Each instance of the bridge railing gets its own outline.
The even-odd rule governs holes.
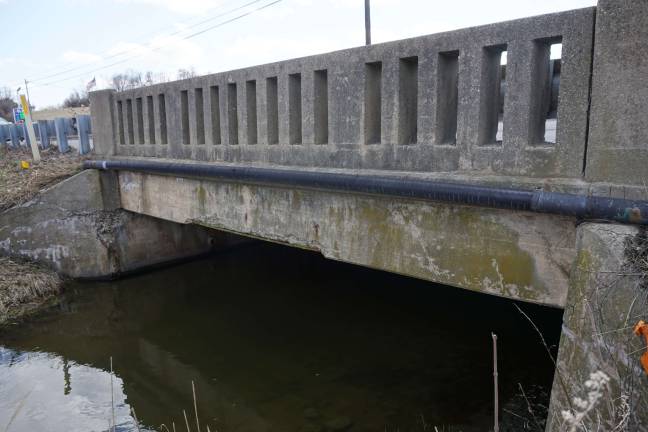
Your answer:
[[[81,154],[87,154],[92,150],[93,144],[91,122],[91,116],[87,115],[78,115],[75,117],[58,117],[52,120],[40,120],[34,123],[34,131],[38,144],[41,149],[46,149],[51,146],[53,139],[62,154],[73,148]],[[29,148],[30,144],[30,138],[25,124],[11,124],[9,125],[0,125],[0,146],[6,145],[10,148],[18,148],[22,147]]]
[[[120,92],[100,91],[91,94],[95,148],[100,155],[139,156],[316,167],[394,170],[424,172],[474,171],[537,177],[581,177],[585,153],[595,8],[587,8],[317,55]],[[552,48],[562,48],[559,62],[551,60]]]

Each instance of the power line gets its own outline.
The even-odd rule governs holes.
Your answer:
[[[282,0],[276,0],[272,2],[217,24],[202,30],[183,37],[179,40],[187,40],[195,37],[243,18],[252,14],[281,2]],[[48,86],[78,78],[85,76],[88,74],[107,69],[112,67],[142,56],[144,54],[139,54],[134,56],[126,58],[98,68],[83,72],[79,74],[69,77],[41,84],[35,84],[41,86]],[[149,50],[152,52],[158,51],[168,46],[168,43],[151,49]]]
[[[243,14],[233,19],[224,22],[223,24],[228,24],[226,23],[231,22],[249,15],[255,12],[265,9],[282,1],[283,0],[276,0],[272,2],[253,10]],[[222,25],[216,25],[202,30],[185,37],[183,37],[183,40],[187,40],[207,32],[213,29],[220,27]]]
[[[168,34],[162,34],[157,31],[144,33],[137,37],[142,37],[148,35],[155,35],[146,45],[152,45],[154,39],[160,37],[168,37],[173,36],[213,20],[245,8],[263,0],[253,0],[235,8],[206,19],[200,21],[181,29]],[[51,69],[50,72],[58,71],[49,75],[40,76],[32,79],[28,78],[28,81],[35,83],[46,79],[65,74],[72,71],[86,68],[91,66],[87,64],[77,66],[61,71],[58,70],[71,65],[68,64],[63,64]],[[101,63],[111,58],[114,58],[134,51],[141,47],[141,46],[131,48],[118,52],[91,62],[92,63]],[[102,56],[109,53],[111,50],[105,50],[96,56]],[[8,86],[15,86],[21,84],[23,81],[16,81]]]
[[[252,0],[240,6],[206,19],[202,20],[183,29],[178,30],[169,34],[160,34],[155,37],[165,36],[171,37],[188,30],[232,13],[262,1],[263,0]],[[52,74],[39,77],[33,79],[29,79],[29,82],[35,83],[71,72],[88,67],[88,65],[80,65],[82,66],[77,66]],[[136,50],[138,48],[130,48],[110,55],[97,61],[99,62],[103,62],[107,60],[127,54]],[[148,44],[149,46],[152,42],[151,40]]]
[[[76,66],[62,71],[58,71],[62,68],[68,67],[70,64],[62,64],[51,69],[50,72],[58,72],[49,75],[41,76],[31,79],[32,82],[39,81],[66,73],[72,71],[88,67],[88,64]],[[100,63],[112,58],[134,51],[137,48],[131,48],[111,54],[110,55],[111,49],[105,50],[95,56],[101,56],[100,59],[91,61],[90,63]],[[149,44],[157,37],[166,36],[168,35],[160,33],[166,28],[159,28],[158,30],[142,33],[135,38],[139,39],[146,36],[153,35]],[[262,0],[257,0],[245,4],[239,7],[232,9],[208,19],[209,20],[218,18]],[[205,21],[200,21],[185,28],[188,28],[199,25]],[[171,36],[186,30],[184,28],[170,34],[169,36]]]

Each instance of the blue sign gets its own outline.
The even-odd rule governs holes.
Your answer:
[[[20,124],[24,123],[25,117],[23,111],[21,107],[15,107],[17,108],[13,108],[14,122],[16,124]]]

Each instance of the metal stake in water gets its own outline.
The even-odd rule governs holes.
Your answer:
[[[497,335],[492,332],[493,348],[493,369],[494,391],[494,432],[499,432],[499,412],[498,389],[498,380],[497,357]]]

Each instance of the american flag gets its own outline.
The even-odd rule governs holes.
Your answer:
[[[89,91],[96,86],[96,77],[94,77],[86,86],[86,90]]]

